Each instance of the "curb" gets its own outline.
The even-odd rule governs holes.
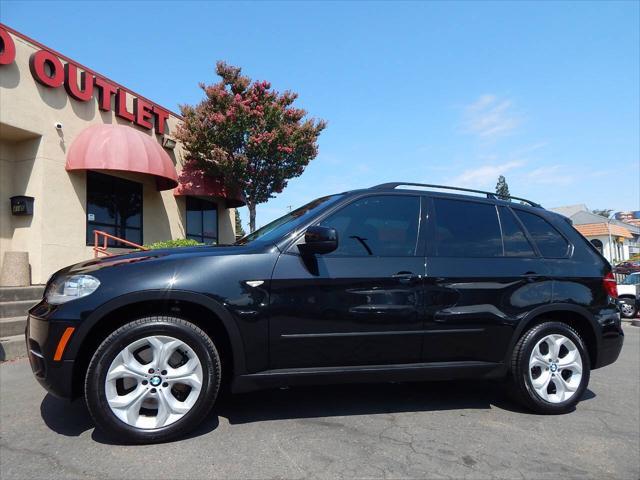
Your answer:
[[[16,359],[27,355],[25,339],[24,334],[20,334],[2,338],[0,338],[0,362]]]

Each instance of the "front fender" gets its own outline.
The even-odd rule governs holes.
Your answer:
[[[238,327],[231,314],[220,302],[204,294],[178,290],[147,290],[122,295],[103,304],[91,312],[80,324],[75,335],[78,338],[84,338],[106,317],[111,313],[121,308],[143,302],[152,302],[183,301],[198,305],[210,311],[220,319],[226,331],[231,343],[234,365],[234,371],[238,374],[246,373],[246,366],[243,342]],[[70,358],[76,358],[81,345],[81,342],[71,342],[67,353]]]

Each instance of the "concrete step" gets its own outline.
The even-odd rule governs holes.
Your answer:
[[[0,287],[0,302],[20,301],[25,300],[31,300],[35,303],[41,299],[44,291],[44,285],[33,285],[35,286],[21,287]]]
[[[0,337],[6,337],[15,335],[24,334],[26,327],[27,316],[20,316],[18,317],[4,318],[0,319]]]
[[[27,356],[25,337],[22,333],[22,335],[16,335],[0,338],[0,361],[12,360],[17,358]]]
[[[8,318],[26,315],[29,308],[30,308],[37,303],[37,301],[31,300],[19,300],[21,301],[16,301],[0,302],[0,318]]]

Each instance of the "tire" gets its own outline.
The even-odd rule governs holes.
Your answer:
[[[623,318],[635,318],[638,312],[636,305],[635,299],[625,298],[620,298],[620,313]]]
[[[98,348],[91,359],[85,378],[85,398],[90,413],[98,429],[117,441],[137,444],[162,442],[184,435],[194,429],[210,411],[216,399],[220,387],[221,367],[219,355],[213,342],[203,331],[191,323],[179,318],[164,316],[142,318],[126,324],[109,335]]]
[[[568,325],[560,322],[549,321],[534,326],[523,334],[517,343],[512,354],[511,371],[512,392],[517,400],[529,409],[540,414],[562,414],[572,411],[583,395],[588,385],[590,374],[590,361],[587,349],[580,335]]]

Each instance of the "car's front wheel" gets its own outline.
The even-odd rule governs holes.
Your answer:
[[[211,409],[218,392],[221,376],[219,355],[211,339],[198,327],[182,319],[171,317],[147,317],[126,324],[107,337],[97,349],[90,363],[85,380],[85,396],[89,410],[98,428],[117,440],[135,443],[147,443],[165,441],[184,434],[193,429]]]
[[[511,371],[514,393],[523,404],[535,412],[546,414],[557,414],[571,411],[583,395],[588,385],[590,373],[590,360],[583,341],[579,334],[567,324],[549,321],[537,325],[525,332],[517,343],[513,353]]]

